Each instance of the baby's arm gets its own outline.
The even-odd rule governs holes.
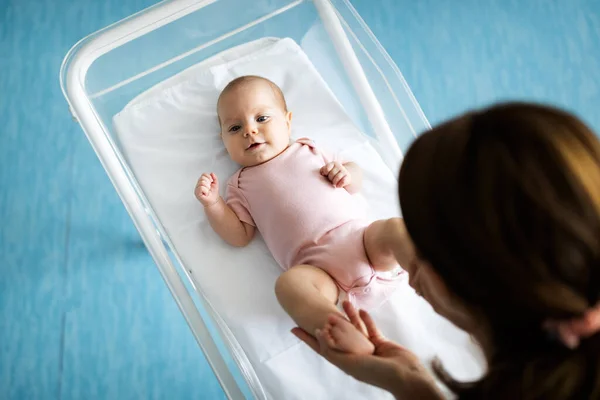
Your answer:
[[[245,247],[252,239],[256,230],[253,226],[239,220],[234,211],[227,205],[223,199],[219,196],[217,202],[205,208],[205,212],[211,226],[220,237],[232,246],[239,247]]]
[[[328,163],[322,167],[320,173],[324,176],[337,188],[345,188],[349,193],[353,194],[359,192],[362,187],[362,170],[358,165],[352,162],[348,162],[343,164],[336,161]]]
[[[199,201],[203,204],[206,215],[211,226],[218,235],[229,244],[236,247],[245,247],[252,239],[256,230],[253,226],[241,221],[229,205],[228,206],[219,194],[218,185],[218,179],[214,173],[201,175],[196,187],[195,194]]]

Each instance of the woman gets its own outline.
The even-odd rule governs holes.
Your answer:
[[[442,125],[420,136],[407,153],[400,173],[399,192],[406,228],[416,249],[417,257],[405,267],[410,275],[410,285],[431,304],[437,312],[472,335],[484,350],[489,370],[479,382],[457,383],[439,365],[433,364],[437,377],[460,398],[537,399],[600,399],[600,143],[591,130],[571,114],[552,108],[528,104],[505,104],[465,115]],[[327,346],[325,338],[318,334],[316,339],[297,329],[293,332],[331,362],[359,380],[384,388],[400,398],[441,398],[433,380],[411,352],[385,339],[377,330],[367,313],[358,313],[346,303],[347,315],[356,326],[362,325],[377,349],[373,356],[359,356],[336,352]]]

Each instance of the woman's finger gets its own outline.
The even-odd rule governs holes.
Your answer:
[[[317,340],[319,344],[320,354],[331,363],[350,375],[357,379],[370,384],[377,384],[380,379],[379,375],[384,376],[381,372],[382,366],[382,360],[372,355],[358,355],[339,351],[334,349],[327,345],[327,341],[321,331],[317,335]]]
[[[292,335],[293,334],[299,339],[305,343],[316,352],[320,354],[320,345],[316,338],[309,334],[307,332],[300,328],[296,327],[291,330]]]
[[[360,309],[359,314],[361,319],[364,323],[367,331],[368,337],[372,340],[384,340],[385,338],[376,326],[375,322],[373,320],[370,315],[367,311]]]
[[[323,332],[317,330],[317,338],[310,335],[305,331],[299,328],[292,329],[293,334],[308,345],[312,349],[338,368],[357,379],[367,383],[377,385],[381,387],[388,374],[385,373],[389,366],[383,359],[370,355],[367,356],[341,352],[333,349],[328,346]]]
[[[343,308],[350,321],[359,331],[368,336],[368,333],[364,323],[360,317],[358,312],[356,308],[347,300],[343,302]]]

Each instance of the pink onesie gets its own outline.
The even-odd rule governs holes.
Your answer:
[[[285,271],[298,264],[309,264],[325,270],[348,295],[349,300],[362,308],[375,308],[385,301],[397,285],[395,279],[385,279],[374,271],[366,255],[363,238],[365,230],[369,224],[365,216],[365,211],[355,197],[342,188],[334,188],[328,180],[320,174],[320,169],[332,159],[319,150],[310,139],[299,139],[278,156],[260,165],[240,169],[228,180],[226,201],[242,221],[256,227],[262,235],[274,258]]]

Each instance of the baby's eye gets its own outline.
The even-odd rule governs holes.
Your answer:
[[[240,130],[241,128],[241,126],[237,125],[235,125],[229,128],[229,132],[236,132]]]
[[[268,116],[260,116],[257,118],[257,122],[262,123],[262,122],[266,122],[269,118]]]

